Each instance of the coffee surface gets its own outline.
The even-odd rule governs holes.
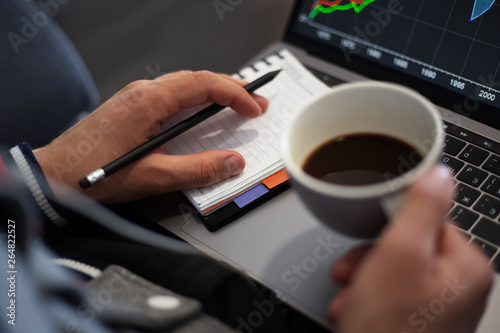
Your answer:
[[[314,150],[308,157],[302,167],[305,172],[319,179],[336,184],[353,186],[368,185],[383,182],[404,174],[421,162],[422,156],[416,149],[404,142],[388,136],[376,134],[366,134],[360,133],[338,137],[323,144]]]

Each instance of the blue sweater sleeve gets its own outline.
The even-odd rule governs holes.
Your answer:
[[[47,144],[80,119],[81,116],[94,110],[99,101],[98,91],[87,67],[76,49],[64,32],[51,17],[49,10],[62,11],[68,1],[0,0],[0,89],[1,93],[0,104],[0,142],[10,147],[23,141],[27,141],[34,147],[40,147]],[[43,26],[36,19],[44,19]],[[41,8],[37,3],[45,3]],[[48,14],[43,8],[48,9]]]

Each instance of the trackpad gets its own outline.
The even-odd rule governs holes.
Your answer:
[[[327,325],[325,316],[328,304],[337,292],[337,286],[331,281],[331,265],[358,242],[340,235],[325,227],[312,216],[301,203],[295,191],[291,189],[268,202],[229,225],[213,233],[207,231],[200,221],[192,219],[183,225],[182,231],[199,241],[215,252],[216,257],[238,268],[276,292],[281,299],[323,324]]]

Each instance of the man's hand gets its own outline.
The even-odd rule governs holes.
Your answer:
[[[269,106],[266,99],[256,95],[251,96],[242,87],[246,82],[229,76],[205,71],[197,72],[182,71],[160,77],[150,81],[138,81],[131,83],[102,105],[88,117],[78,123],[47,146],[34,151],[35,155],[54,190],[56,195],[65,195],[64,191],[57,187],[55,180],[79,190],[78,181],[94,170],[110,162],[157,135],[161,132],[160,127],[171,117],[181,110],[209,103],[231,106],[238,113],[247,117],[257,117]],[[85,191],[86,194],[102,202],[124,202],[159,193],[210,185],[239,174],[244,169],[245,161],[241,155],[233,151],[208,151],[197,154],[180,156],[167,155],[158,149],[150,154],[116,173]]]
[[[493,274],[486,257],[473,245],[468,245],[466,239],[445,221],[445,215],[450,206],[450,199],[452,195],[452,182],[446,171],[436,167],[410,189],[402,209],[379,239],[375,245],[356,248],[335,264],[332,275],[342,289],[331,304],[328,313],[330,321],[338,323],[340,332],[349,333],[367,332],[374,333],[411,333],[415,332],[438,333],[450,332],[457,333],[473,332],[483,311],[493,280]]]

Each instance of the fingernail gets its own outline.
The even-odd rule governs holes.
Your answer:
[[[453,187],[452,182],[452,175],[447,166],[442,164],[435,168],[430,172],[430,176],[427,180],[426,185],[428,191],[434,191],[437,193],[442,193],[443,191]]]
[[[440,178],[445,179],[450,179],[451,175],[451,173],[448,166],[444,165],[445,164],[440,164],[438,170],[438,174]]]
[[[244,165],[241,158],[238,156],[232,155],[234,156],[229,157],[225,162],[225,167],[227,178],[238,175],[243,171]]]

